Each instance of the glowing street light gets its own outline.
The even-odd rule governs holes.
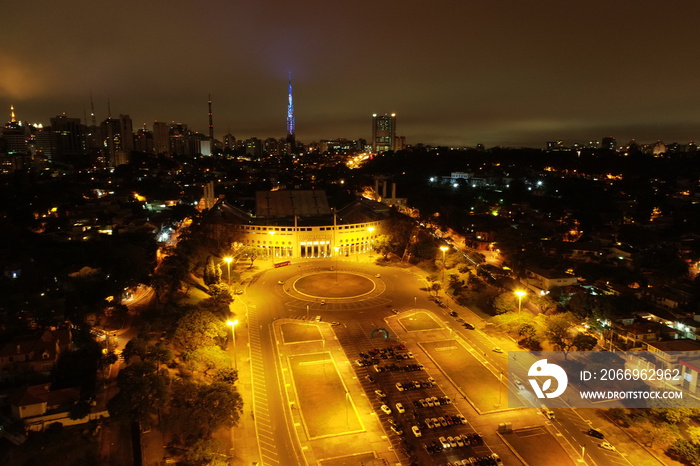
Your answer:
[[[527,294],[526,292],[521,290],[518,290],[513,293],[518,297],[518,312],[521,312],[522,302],[522,298]]]
[[[231,263],[233,259],[232,257],[224,257],[223,259],[227,264],[227,270],[228,282],[229,288],[231,284],[231,280],[230,269]]]
[[[445,263],[445,259],[446,251],[450,248],[446,246],[442,246],[439,248],[442,252],[443,271],[443,275],[442,280],[444,283],[445,276],[445,272],[446,268]]]
[[[234,369],[238,370],[237,369],[236,347],[235,334],[235,325],[239,324],[238,323],[238,320],[230,321],[230,320],[225,323],[231,327],[232,335],[234,359]]]

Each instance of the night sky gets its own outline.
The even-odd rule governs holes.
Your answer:
[[[157,120],[187,122],[192,129],[207,133],[207,94],[212,93],[215,133],[219,139],[229,130],[238,138],[285,136],[287,77],[291,73],[295,90],[297,139],[303,142],[340,137],[371,138],[371,113],[397,113],[398,132],[407,142],[471,146],[476,144],[544,147],[545,141],[561,139],[570,144],[614,135],[621,144],[635,138],[640,142],[686,142],[700,139],[700,3],[696,0],[651,1],[641,0],[472,1],[358,0],[284,0],[187,2],[183,1],[71,1],[21,1],[3,5],[0,32],[0,105],[9,120],[9,105],[14,104],[18,120],[47,123],[49,118],[63,112],[77,118],[89,113],[92,90],[98,121],[107,117],[107,99],[111,100],[112,115],[130,114],[136,126]]]

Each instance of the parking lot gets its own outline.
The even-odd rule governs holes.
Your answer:
[[[348,357],[354,357],[353,365],[378,416],[396,448],[418,464],[444,464],[458,460],[473,458],[474,464],[496,464],[496,460],[490,456],[491,452],[463,415],[455,407],[439,386],[447,382],[441,374],[436,374],[436,379],[427,373],[411,352],[399,342],[392,340],[372,348],[355,339],[354,346],[360,350],[354,353],[345,347]],[[424,326],[431,328],[437,323],[425,313],[419,313],[427,319],[406,321],[417,330]]]

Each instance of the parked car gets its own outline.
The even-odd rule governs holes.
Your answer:
[[[388,415],[390,415],[392,412],[390,408],[385,404],[382,404],[380,409],[385,413]]]
[[[386,393],[382,391],[384,390],[377,389],[376,391],[375,389],[375,394],[376,394],[381,398],[386,398]]]
[[[399,402],[398,404],[397,402],[395,406],[398,413],[401,414],[405,413],[405,409],[402,403]]]
[[[420,429],[417,425],[413,425],[415,426],[412,426],[412,431],[415,437],[421,437],[422,435],[422,433]]]

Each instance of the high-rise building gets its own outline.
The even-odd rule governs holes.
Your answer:
[[[616,150],[616,140],[614,137],[610,136],[611,137],[606,137],[602,138],[601,143],[601,148],[605,150]]]
[[[28,151],[27,141],[29,137],[29,133],[25,127],[21,122],[16,121],[13,105],[10,108],[11,117],[10,119],[1,130],[2,148],[9,154],[26,154]]]
[[[396,113],[380,115],[373,114],[372,131],[372,152],[379,153],[391,150],[396,150]]]
[[[121,141],[121,149],[130,154],[134,149],[134,142],[133,123],[129,115],[119,115],[119,122]]]
[[[156,154],[170,154],[169,130],[168,125],[166,122],[155,121],[153,125],[153,140],[154,150]]]
[[[122,149],[121,140],[121,129],[120,120],[114,119],[110,116],[100,124],[100,132],[104,139],[103,146],[106,162],[111,166],[115,166],[116,158],[116,151]]]
[[[61,162],[72,163],[84,163],[83,156],[85,154],[84,141],[84,133],[80,118],[70,118],[63,114],[50,119],[52,131],[55,143],[55,154],[53,154],[53,159]]]

